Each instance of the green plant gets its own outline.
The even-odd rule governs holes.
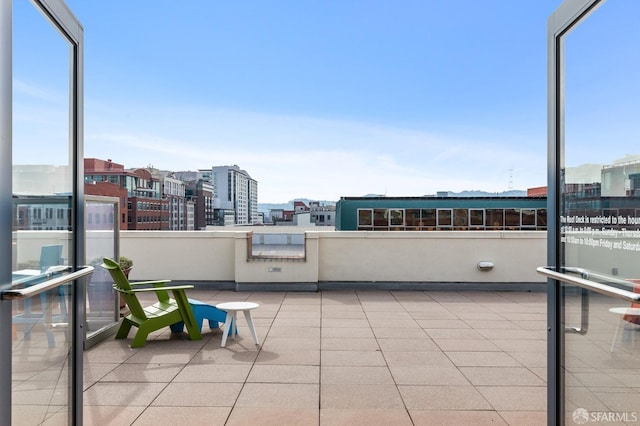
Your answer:
[[[130,259],[124,256],[120,256],[119,261],[119,263],[120,267],[123,271],[129,269],[133,266],[133,261]]]

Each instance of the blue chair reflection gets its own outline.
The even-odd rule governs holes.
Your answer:
[[[68,286],[63,285],[52,291],[57,292],[60,311],[54,316],[52,312],[56,298],[47,298],[47,291],[40,294],[41,309],[37,311],[32,310],[32,299],[25,299],[22,313],[13,317],[13,324],[24,324],[24,340],[30,340],[32,330],[36,324],[44,324],[46,334],[49,347],[55,347],[55,340],[50,325],[54,323],[67,322],[67,312],[66,299],[68,292]],[[62,251],[63,246],[59,244],[42,246],[38,269],[26,269],[12,272],[12,287],[28,287],[45,281],[67,270],[63,265]]]

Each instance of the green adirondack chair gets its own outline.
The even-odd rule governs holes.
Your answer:
[[[202,340],[201,332],[195,321],[193,313],[188,301],[185,290],[193,288],[193,285],[165,286],[170,280],[149,281],[130,283],[117,262],[105,257],[101,266],[109,271],[114,282],[113,288],[123,296],[130,310],[130,314],[123,318],[122,323],[116,335],[115,339],[122,339],[127,337],[132,326],[136,326],[138,330],[130,347],[135,348],[144,346],[149,333],[179,322],[184,322],[191,340]],[[155,292],[158,302],[148,307],[142,307],[136,293]],[[173,293],[173,298],[169,298],[169,291]]]

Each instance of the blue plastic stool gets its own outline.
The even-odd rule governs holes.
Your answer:
[[[215,329],[219,328],[219,323],[225,323],[227,313],[224,311],[200,301],[192,299],[187,299],[192,309],[197,326],[202,331],[203,320],[206,318],[208,320],[210,329]],[[182,321],[170,326],[173,333],[183,332],[184,324]]]

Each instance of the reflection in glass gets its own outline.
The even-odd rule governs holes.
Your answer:
[[[445,230],[449,230],[452,224],[452,209],[437,209],[437,221],[439,229]]]
[[[38,2],[14,1],[13,6],[13,99],[12,184],[13,200],[12,287],[29,287],[53,278],[74,263],[72,237],[73,154],[70,127],[70,47],[68,42],[37,8]],[[69,365],[72,342],[71,287],[63,285],[20,302],[13,302],[12,381],[12,415],[14,424],[70,424],[69,404],[71,391]]]
[[[637,44],[640,34],[637,23],[640,12],[639,2],[606,2],[564,37],[564,131],[559,188],[561,197],[560,212],[560,261],[566,272],[575,271],[580,277],[612,286],[635,291],[633,280],[640,277],[640,217],[637,213],[640,208],[640,122],[637,118],[640,111],[640,77],[637,72],[640,61]],[[595,293],[584,292],[571,286],[564,286],[562,296],[562,317],[564,332],[563,362],[565,419],[567,424],[573,424],[574,410],[581,409],[593,415],[600,413],[608,417],[589,417],[590,421],[612,424],[633,424],[639,420],[640,390],[636,384],[640,382],[640,327],[627,315],[629,309],[636,309],[629,303]]]
[[[374,209],[374,226],[377,227],[382,227],[387,228],[388,226],[388,210],[386,209]]]
[[[487,225],[487,229],[504,229],[504,209],[486,209]]]
[[[117,224],[113,220],[116,213],[118,200],[107,197],[91,197],[90,201],[85,201],[86,230],[85,239],[86,263],[94,267],[94,271],[87,283],[86,325],[85,330],[87,341],[102,330],[113,325],[119,316],[119,310],[116,303],[116,295],[112,287],[114,283],[106,270],[100,267],[103,258],[108,257],[113,259],[117,258],[116,247]],[[101,217],[108,220],[96,220]],[[91,216],[95,220],[88,220]],[[105,198],[101,202],[99,198]]]
[[[64,285],[27,300],[13,302],[12,381],[12,414],[15,424],[42,424],[47,419],[58,418],[58,420],[69,417],[68,396],[71,389],[68,358],[71,348],[71,340],[69,324],[69,310],[71,306],[71,293],[68,286]],[[64,421],[56,424],[64,424]]]

